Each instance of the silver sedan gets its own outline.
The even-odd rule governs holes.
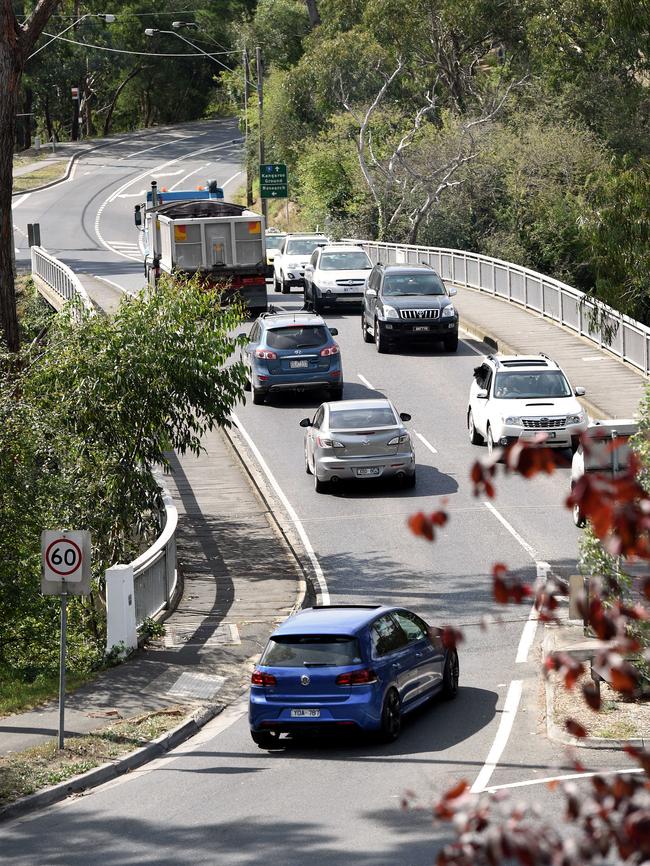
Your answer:
[[[315,489],[318,493],[326,492],[331,484],[340,480],[394,477],[408,487],[415,487],[416,477],[415,455],[411,438],[403,423],[412,419],[407,413],[399,413],[388,399],[369,399],[322,403],[312,419],[304,418],[299,425],[305,428],[305,467],[308,474],[313,474]]]

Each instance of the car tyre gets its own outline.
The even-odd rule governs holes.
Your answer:
[[[247,377],[247,378],[244,383],[243,387],[244,391],[249,392],[251,391],[252,386],[250,378]]]
[[[323,310],[323,305],[322,298],[318,296],[312,286],[312,308],[315,313],[320,314]]]
[[[330,488],[330,483],[319,479],[317,475],[314,467],[313,475],[314,479],[314,486],[315,492],[320,494],[324,494],[328,492]]]
[[[406,489],[411,489],[415,488],[416,484],[416,473],[415,471],[411,474],[407,474],[402,482],[402,486]]]
[[[390,353],[389,344],[386,335],[382,333],[377,319],[375,319],[374,330],[375,342],[376,348],[378,353]]]
[[[468,419],[467,421],[470,441],[472,445],[483,445],[484,441],[483,437],[479,434],[475,427],[473,418],[473,414],[470,408],[468,412]]]
[[[575,504],[572,509],[573,519],[575,525],[579,528],[583,528],[586,524],[586,518],[582,512],[579,505]]]
[[[445,350],[449,352],[456,352],[458,347],[458,333],[450,337],[446,337],[443,342]]]
[[[251,737],[254,743],[259,747],[263,749],[271,749],[279,747],[279,734],[268,731],[251,731]]]
[[[307,452],[305,449],[305,471],[307,475],[311,475],[312,471],[310,467]]]
[[[253,386],[252,388],[253,400],[254,405],[262,405],[265,401],[265,396],[266,396],[264,391]]]
[[[290,287],[286,285],[286,283],[283,276],[282,276],[280,286],[280,290],[282,294],[289,294],[290,292]]]
[[[398,739],[401,732],[401,709],[399,695],[395,689],[391,688],[385,696],[382,708],[379,735],[380,742],[388,743],[393,742]]]
[[[373,335],[369,332],[366,321],[365,317],[365,313],[362,313],[361,318],[361,324],[362,336],[365,343],[373,343],[374,339]]]
[[[277,293],[279,293],[281,290],[280,284],[277,278],[277,276],[274,272],[273,277],[273,291]]]
[[[454,649],[448,651],[443,674],[442,694],[445,699],[449,700],[455,698],[458,692],[459,686],[459,672],[460,674],[458,652]]]

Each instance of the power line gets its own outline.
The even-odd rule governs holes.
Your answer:
[[[201,53],[185,53],[181,54],[167,53],[161,53],[138,51],[132,51],[124,49],[119,49],[82,42],[64,37],[60,37],[55,35],[44,32],[43,35],[57,39],[61,41],[92,49],[105,51],[115,53],[143,56],[176,57],[182,57],[189,58],[211,56]],[[230,55],[235,54],[241,54],[241,50],[231,50],[233,51],[211,52],[211,54],[226,54]]]

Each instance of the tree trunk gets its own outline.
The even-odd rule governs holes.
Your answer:
[[[44,117],[47,131],[48,141],[52,140],[54,136],[54,132],[50,110],[49,94],[46,94],[44,104]]]
[[[103,136],[105,137],[109,135],[110,127],[114,111],[119,97],[126,84],[146,67],[139,65],[134,68],[120,84],[115,93],[106,116],[103,131]]]
[[[20,68],[11,45],[0,39],[0,79],[3,91],[0,101],[0,329],[10,351],[17,352],[19,348],[19,339],[12,254],[14,247],[12,211],[12,181],[16,107],[18,103],[18,91],[20,84]]]
[[[78,141],[79,137],[79,119],[80,95],[75,99],[73,99],[73,112],[70,137],[71,137],[71,141]]]
[[[321,23],[321,19],[317,5],[317,0],[305,0],[309,16],[310,22],[311,27],[313,28],[317,26]]]

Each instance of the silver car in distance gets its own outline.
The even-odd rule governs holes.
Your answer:
[[[403,423],[412,419],[408,413],[399,413],[388,399],[366,399],[322,403],[312,419],[304,418],[299,425],[305,428],[305,466],[307,474],[313,474],[315,490],[320,493],[327,492],[331,484],[340,480],[394,477],[406,487],[414,487],[416,480],[415,455],[411,438]]]

